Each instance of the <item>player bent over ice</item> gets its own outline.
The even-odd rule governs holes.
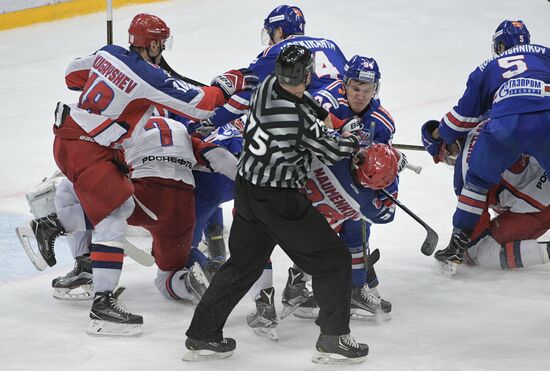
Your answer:
[[[481,116],[490,110],[488,123],[483,127],[475,147],[470,156],[469,166],[453,218],[453,233],[447,248],[437,251],[435,255],[438,260],[459,264],[463,261],[464,251],[471,246],[474,229],[480,219],[487,201],[489,189],[500,182],[502,173],[516,162],[524,154],[528,154],[537,160],[543,169],[550,172],[550,85],[550,51],[547,47],[530,43],[530,35],[525,24],[521,21],[513,21],[505,20],[497,28],[493,37],[493,49],[495,56],[477,67],[469,76],[466,90],[456,106],[440,121],[439,126],[423,139],[430,143],[430,154],[436,158],[443,146],[453,144],[456,139],[465,137],[466,133],[476,127],[481,122]]]
[[[501,181],[489,190],[487,199],[481,217],[472,234],[472,245],[464,253],[464,262],[469,265],[477,265],[484,268],[509,269],[523,268],[549,262],[549,248],[547,243],[537,241],[550,227],[550,185],[545,172],[534,157],[523,155],[516,163],[502,174]],[[463,187],[472,152],[475,148],[480,134],[487,122],[485,121],[469,132],[465,140],[458,140],[453,144],[445,146],[438,160],[454,167],[454,181],[455,193],[459,196]],[[456,273],[457,263],[437,260],[436,267],[443,274],[452,275]],[[423,125],[424,142],[428,148],[430,132],[437,127],[438,121],[430,121]],[[491,220],[489,210],[498,215]]]

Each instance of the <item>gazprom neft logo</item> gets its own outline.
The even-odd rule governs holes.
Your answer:
[[[535,79],[525,78],[518,78],[509,80],[500,86],[495,95],[494,102],[497,102],[504,99],[512,97],[523,96],[534,96],[543,97],[545,85],[543,81]]]

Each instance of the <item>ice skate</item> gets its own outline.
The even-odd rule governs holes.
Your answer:
[[[274,341],[278,341],[278,337],[276,329],[278,324],[275,305],[274,304],[274,288],[271,287],[261,290],[259,298],[255,301],[256,305],[256,311],[247,315],[247,323],[258,336],[265,337]]]
[[[206,265],[203,270],[209,282],[213,279],[214,276],[221,267],[225,262],[224,258],[219,257],[217,258],[209,259],[209,261]]]
[[[319,312],[319,308],[316,301],[314,296],[312,294],[306,301],[298,306],[293,313],[295,317],[303,319],[317,319]]]
[[[326,335],[320,334],[316,344],[316,348],[317,352],[312,356],[312,362],[320,364],[354,364],[361,363],[365,361],[369,351],[368,345],[363,343],[357,343],[350,334],[344,335]]]
[[[456,274],[457,266],[463,262],[465,252],[470,242],[470,239],[467,233],[460,231],[453,234],[448,246],[444,249],[436,251],[434,255],[436,262],[436,271],[447,276],[452,276]]]
[[[54,248],[55,238],[65,235],[65,230],[55,213],[53,213],[43,218],[33,220],[30,222],[30,226],[36,238],[39,251],[46,263],[51,267],[55,265],[56,263]]]
[[[392,307],[390,302],[382,299],[375,288],[371,289],[366,285],[361,287],[352,288],[351,303],[350,310],[351,318],[357,320],[371,320],[373,319],[390,320],[391,316],[390,314]]]
[[[87,330],[87,334],[101,336],[134,336],[142,334],[143,317],[126,311],[118,300],[118,298],[125,288],[119,288],[114,293],[110,291],[100,292],[96,292],[94,300],[90,314],[91,322]]]
[[[224,338],[220,341],[205,341],[187,338],[185,345],[187,349],[182,358],[185,361],[189,361],[191,362],[213,360],[226,358],[231,356],[236,347],[236,343],[234,339],[230,338]]]
[[[288,270],[289,275],[288,276],[287,282],[282,295],[283,310],[281,314],[281,319],[285,318],[296,310],[301,304],[306,302],[311,295],[310,291],[307,288],[304,279],[304,273],[297,269],[290,267]]]
[[[208,256],[212,259],[216,258],[217,259],[222,258],[225,262],[227,255],[226,249],[223,232],[223,225],[211,225],[206,228],[205,234]]]
[[[206,291],[209,285],[208,279],[199,264],[196,261],[192,267],[180,277],[180,280],[184,280],[184,283],[187,289],[193,296],[192,300],[195,307],[199,303],[202,297]]]
[[[16,227],[15,231],[22,246],[32,263],[37,270],[42,271],[48,267],[48,265],[42,256],[39,250],[37,241],[31,228],[29,224],[27,224]]]
[[[54,289],[53,297],[59,300],[75,301],[88,300],[92,299],[92,265],[89,254],[87,254],[76,258],[74,268],[64,276],[55,278],[52,282],[52,286]]]

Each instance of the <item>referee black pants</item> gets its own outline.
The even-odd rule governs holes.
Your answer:
[[[297,265],[312,276],[313,293],[321,309],[316,322],[320,327],[321,333],[329,335],[340,335],[349,333],[351,282],[351,258],[348,250],[324,218],[312,205],[305,195],[294,189],[258,187],[238,176],[235,183],[235,214],[229,237],[230,257],[214,277],[209,287],[196,309],[190,326],[186,333],[189,338],[206,341],[221,341],[224,325],[230,313],[262,273],[266,261],[270,256],[277,243],[293,261]]]

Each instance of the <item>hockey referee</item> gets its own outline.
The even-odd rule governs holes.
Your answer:
[[[317,353],[312,360],[318,363],[333,363],[337,357],[340,362],[358,363],[366,360],[368,345],[358,344],[350,335],[351,258],[348,250],[324,218],[300,190],[305,185],[313,156],[329,164],[354,154],[358,146],[358,139],[352,135],[330,136],[320,120],[329,120],[328,113],[317,105],[311,96],[305,91],[314,72],[314,59],[310,50],[298,45],[290,45],[281,51],[277,59],[275,74],[266,78],[256,91],[251,102],[251,108],[244,135],[244,149],[238,164],[238,174],[235,181],[235,214],[229,237],[230,257],[215,276],[194,313],[187,335],[185,361],[229,357],[237,345],[235,340],[223,337],[223,327],[231,311],[259,277],[274,248],[277,243],[295,263],[312,276],[313,291],[320,308],[317,322],[321,332],[316,344]]]

